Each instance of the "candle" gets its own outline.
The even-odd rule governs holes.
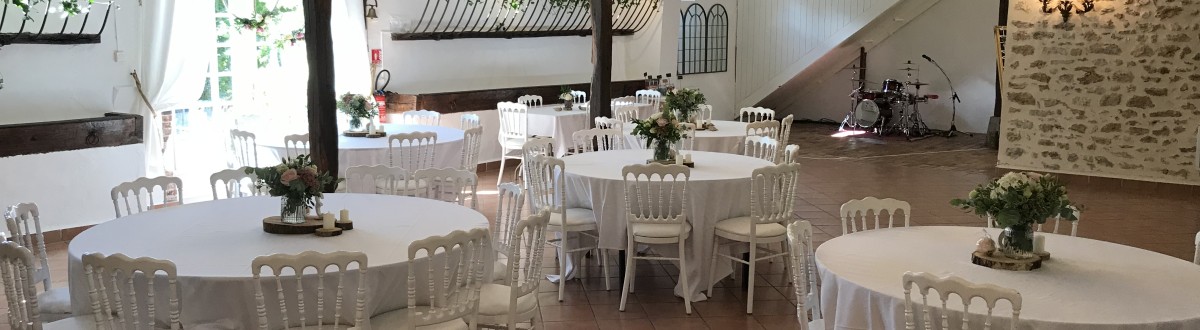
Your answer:
[[[692,163],[692,158],[690,153],[685,155],[685,163]]]
[[[335,227],[334,222],[335,224],[335,220],[333,214],[329,213],[325,213],[324,215],[323,222],[323,228],[326,230],[331,230]]]
[[[369,133],[369,134],[374,135],[377,133],[375,126],[373,122],[369,122],[367,126]]]
[[[351,222],[350,216],[349,215],[349,211],[346,209],[342,209],[340,212],[340,217],[339,222],[343,223],[347,223]]]
[[[1045,235],[1037,234],[1034,236],[1033,249],[1035,253],[1041,253],[1045,252]]]
[[[683,156],[681,155],[676,155],[675,160],[675,164],[678,165],[682,165],[683,163]]]

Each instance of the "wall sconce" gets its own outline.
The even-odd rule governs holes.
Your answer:
[[[1060,0],[1058,6],[1051,6],[1049,3],[1053,0],[1039,0],[1043,3],[1042,12],[1049,14],[1057,10],[1062,16],[1064,25],[1069,19],[1073,11],[1076,14],[1083,14],[1092,11],[1094,8],[1094,0],[1083,0],[1081,9],[1075,9],[1075,4],[1070,0]]]
[[[378,1],[374,0],[374,4],[368,4],[366,5],[367,9],[365,15],[366,19],[377,19],[378,17],[376,9],[378,5]],[[365,0],[364,3],[365,5]]]

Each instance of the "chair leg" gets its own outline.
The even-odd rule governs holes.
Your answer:
[[[631,237],[630,241],[627,245],[626,259],[626,268],[619,310],[624,313],[628,294],[632,291],[632,283],[634,282],[634,278],[636,261],[634,258],[635,255],[633,250],[634,244]]]
[[[682,284],[683,296],[685,303],[685,313],[691,316],[692,312],[691,295],[688,278],[688,270],[686,260],[687,260],[686,256],[685,241],[681,236],[678,245],[679,252],[680,272],[680,283]]]
[[[747,305],[746,314],[752,314],[753,308],[755,286],[756,270],[757,246],[753,242],[749,243],[750,248],[748,261],[749,265],[749,271],[747,275]]]
[[[569,232],[565,231],[561,231],[562,235],[559,246],[559,274],[560,274],[558,286],[558,299],[561,303],[564,299],[565,284],[567,280],[567,268],[568,244],[569,238],[568,236]]]
[[[498,174],[497,182],[497,186],[499,186],[502,182],[503,174],[505,166],[506,159],[507,158],[502,155],[500,163],[500,166]],[[502,152],[506,152],[506,150],[502,150]]]
[[[609,269],[609,264],[606,262],[610,259],[608,253],[606,249],[597,248],[599,251],[600,259],[599,263],[601,264],[602,268],[602,275],[604,278],[606,291],[611,291]]]
[[[719,238],[714,237],[711,253],[710,263],[708,275],[709,275],[708,280],[710,284],[707,291],[707,295],[710,299],[713,295],[715,283],[718,279],[716,277],[716,271],[715,267],[718,260]]]

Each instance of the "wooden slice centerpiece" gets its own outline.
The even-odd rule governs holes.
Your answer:
[[[305,217],[305,222],[296,224],[283,223],[281,216],[272,216],[263,219],[263,230],[268,233],[288,235],[307,234],[314,234],[317,230],[323,226],[323,222],[321,218],[309,215]]]
[[[1002,254],[996,253],[990,253],[973,252],[971,259],[973,264],[996,269],[1016,271],[1029,271],[1041,268],[1043,261],[1049,258],[1049,253],[1038,254],[1025,258],[1011,258]]]

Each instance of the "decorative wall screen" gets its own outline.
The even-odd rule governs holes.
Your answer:
[[[728,63],[728,15],[724,6],[720,4],[712,5],[707,12],[700,4],[691,4],[681,12],[680,31],[678,42],[677,72],[679,75],[721,72],[727,71]]]

